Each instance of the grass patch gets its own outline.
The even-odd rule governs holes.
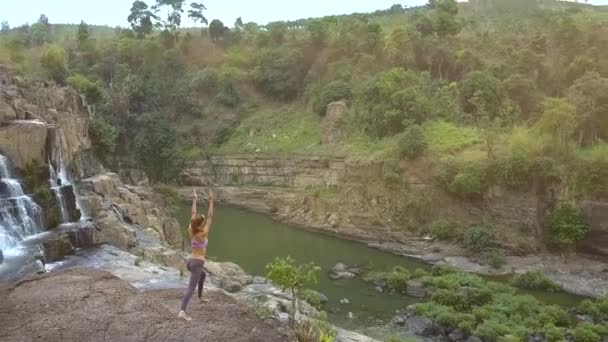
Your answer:
[[[428,149],[432,154],[441,155],[456,153],[466,148],[482,142],[478,129],[471,127],[460,127],[444,121],[429,121],[422,126],[427,139],[428,145]]]
[[[218,148],[216,152],[221,154],[230,153],[250,153],[254,152],[261,153],[316,153],[321,151],[320,119],[317,115],[294,108],[284,107],[277,109],[261,109],[244,120],[235,130],[227,142]]]

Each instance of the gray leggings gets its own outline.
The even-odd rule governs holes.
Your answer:
[[[198,284],[198,297],[201,298],[202,294],[203,285],[207,274],[203,271],[204,261],[196,259],[189,259],[187,263],[187,268],[190,270],[191,274],[189,285],[185,293],[181,302],[181,310],[185,311],[188,303],[194,293],[194,291]]]

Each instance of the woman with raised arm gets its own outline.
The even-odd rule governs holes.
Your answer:
[[[192,319],[185,312],[188,303],[198,284],[198,296],[202,301],[202,291],[204,282],[206,275],[203,269],[206,256],[208,241],[208,234],[212,222],[214,206],[213,200],[213,192],[211,191],[207,194],[208,206],[208,212],[206,217],[202,214],[197,214],[197,195],[196,190],[193,190],[192,197],[193,201],[192,203],[191,220],[188,229],[191,242],[191,255],[187,263],[187,267],[191,274],[188,287],[182,299],[179,317],[188,321]]]

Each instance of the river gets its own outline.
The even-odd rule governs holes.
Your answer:
[[[395,315],[395,311],[418,301],[407,296],[376,292],[374,287],[358,278],[348,280],[332,281],[327,275],[327,271],[339,261],[351,266],[356,265],[377,270],[388,270],[398,264],[413,272],[416,268],[429,269],[428,265],[414,259],[394,255],[369,248],[364,244],[296,228],[274,220],[269,216],[231,207],[218,206],[210,233],[208,258],[218,261],[229,261],[239,264],[247,273],[265,276],[265,266],[276,257],[292,256],[299,263],[314,262],[323,269],[317,285],[312,288],[325,294],[330,300],[323,308],[327,312],[331,322],[346,329],[357,330],[386,323]],[[567,306],[574,306],[580,301],[580,297],[562,293],[551,293],[535,291],[529,293],[545,302]],[[178,208],[176,215],[184,227],[187,227],[190,214],[190,205],[184,204]],[[351,304],[340,304],[339,300],[347,297]],[[348,312],[352,312],[355,318],[348,319]],[[505,281],[509,279],[502,277],[494,280]]]

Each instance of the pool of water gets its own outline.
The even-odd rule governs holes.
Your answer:
[[[378,292],[369,284],[358,278],[348,280],[334,281],[327,276],[327,271],[338,262],[379,270],[388,270],[397,265],[402,266],[413,272],[416,268],[429,269],[428,265],[413,259],[390,254],[369,248],[364,244],[304,230],[273,220],[268,216],[236,208],[219,206],[216,211],[212,227],[210,231],[208,257],[214,260],[235,262],[250,274],[265,276],[265,266],[276,257],[292,256],[299,263],[314,262],[323,269],[318,284],[312,288],[323,293],[330,299],[323,309],[328,312],[330,321],[347,329],[358,329],[385,323],[395,315],[395,311],[417,301],[405,296]],[[529,292],[543,301],[571,307],[580,301],[580,297],[559,293],[536,292]],[[187,227],[190,214],[190,205],[180,206],[176,214],[183,226]],[[338,302],[346,297],[351,303],[344,305]],[[505,277],[492,279],[503,282],[508,281]],[[346,317],[350,311],[354,314],[353,320]]]

